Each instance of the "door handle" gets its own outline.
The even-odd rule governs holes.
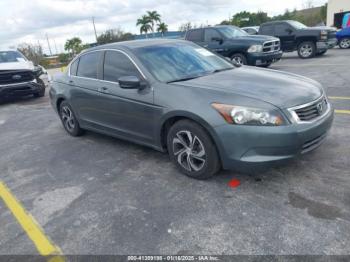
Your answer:
[[[203,47],[207,48],[208,46],[208,44],[204,45]]]
[[[99,92],[104,93],[109,93],[108,88],[106,87],[99,87],[98,90]]]
[[[74,84],[74,81],[70,79],[68,82],[70,84]]]

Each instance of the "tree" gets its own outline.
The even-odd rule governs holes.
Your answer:
[[[156,11],[147,11],[147,15],[150,21],[152,29],[152,33],[154,33],[154,26],[158,23],[160,23],[161,19],[161,15]]]
[[[179,31],[184,32],[188,31],[188,30],[196,28],[196,26],[191,24],[191,22],[186,22],[188,23],[181,24],[179,28]]]
[[[151,30],[152,30],[151,22],[150,18],[146,15],[143,15],[141,18],[137,19],[136,26],[140,26],[140,33],[141,35],[144,31],[145,33],[147,38],[147,33]]]
[[[105,31],[105,32],[98,36],[97,41],[98,44],[104,44],[116,42],[131,40],[133,39],[133,35],[130,33],[126,33],[122,30],[119,28],[115,29],[110,29]]]
[[[163,38],[165,32],[169,31],[168,30],[168,25],[167,25],[163,22],[158,25],[157,32],[160,32]]]
[[[27,43],[22,43],[18,45],[17,49],[27,58],[35,64],[39,64],[42,60],[44,56],[43,53],[42,47],[40,44],[36,45],[34,45]]]
[[[72,38],[67,40],[64,47],[65,50],[75,55],[82,51],[83,47],[84,48],[82,44],[82,40],[78,37],[74,37]]]

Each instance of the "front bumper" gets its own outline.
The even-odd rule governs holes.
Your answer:
[[[248,53],[247,57],[247,61],[248,65],[259,66],[268,64],[276,62],[280,60],[282,56],[283,52],[281,51],[275,51],[277,52],[265,53]]]
[[[311,123],[302,123],[276,127],[244,126],[226,124],[215,128],[218,141],[218,147],[222,163],[224,169],[232,169],[242,171],[247,171],[258,170],[261,168],[267,168],[274,164],[280,163],[298,156],[313,150],[319,146],[323,141],[332,125],[334,112],[332,106],[328,113],[323,118]]]
[[[336,38],[332,38],[325,41],[318,41],[316,44],[317,50],[325,50],[335,47],[337,44],[337,40]]]
[[[0,97],[10,97],[23,96],[35,94],[40,93],[45,86],[46,85],[39,84],[36,80],[32,80],[34,81],[18,83],[14,84],[0,85]]]

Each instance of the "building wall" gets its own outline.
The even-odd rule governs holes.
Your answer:
[[[350,0],[328,0],[327,17],[327,26],[332,26],[334,22],[334,14],[337,13],[345,12],[349,11],[350,13]]]

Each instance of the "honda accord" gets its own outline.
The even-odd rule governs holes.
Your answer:
[[[222,168],[242,170],[263,166],[263,167],[299,156],[316,148],[322,143],[332,124],[333,118],[333,109],[321,85],[317,82],[308,78],[289,73],[246,66],[238,67],[225,59],[193,43],[181,40],[166,40],[154,39],[122,42],[90,48],[77,56],[70,64],[66,73],[54,78],[51,84],[50,94],[52,106],[57,112],[66,131],[73,136],[81,135],[84,130],[91,130],[151,147],[157,150],[169,153],[171,159],[182,172],[191,177],[201,179],[209,178]]]

